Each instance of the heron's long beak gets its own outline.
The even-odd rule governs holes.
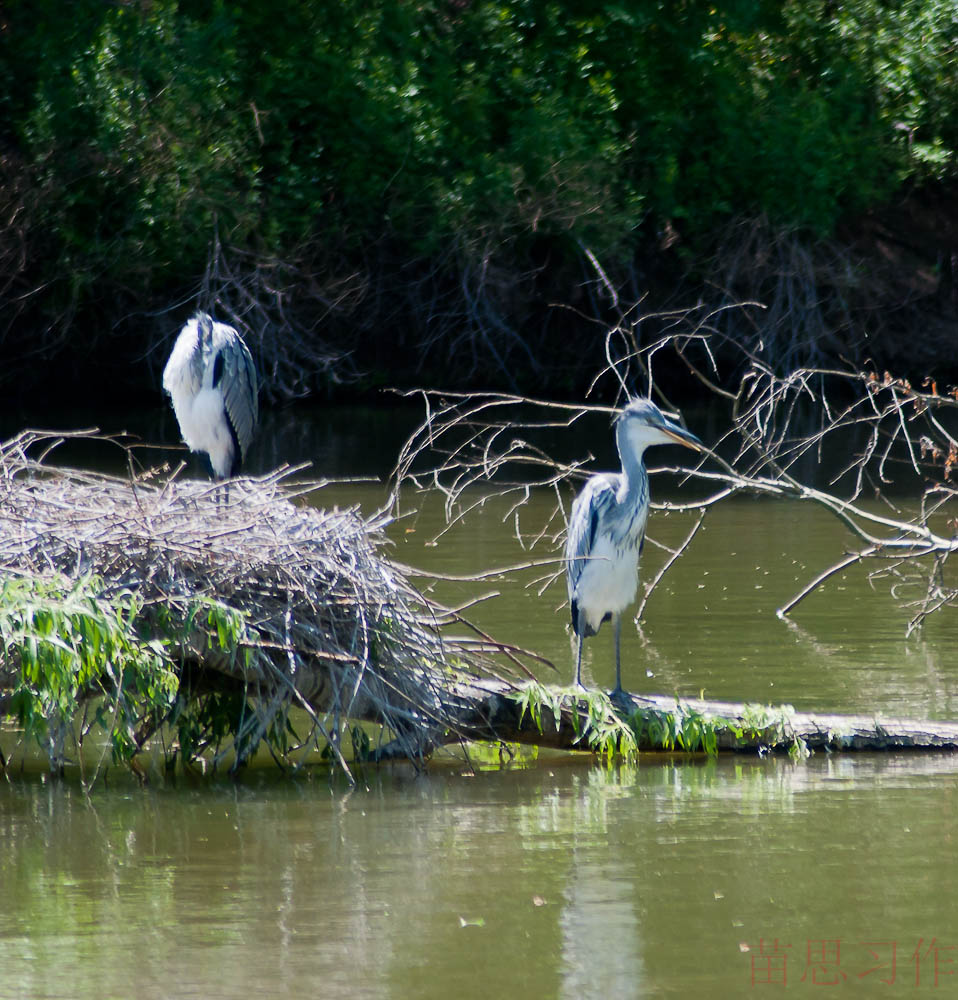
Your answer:
[[[707,449],[698,437],[672,421],[668,421],[662,426],[662,430],[677,443],[694,450],[699,451],[703,451]]]

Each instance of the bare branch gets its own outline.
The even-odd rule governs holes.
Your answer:
[[[602,386],[613,405],[577,405],[506,394],[418,392],[426,403],[426,420],[406,446],[394,471],[394,488],[437,488],[443,493],[449,525],[494,496],[506,498],[516,538],[531,551],[537,544],[560,545],[566,505],[591,466],[592,455],[573,456],[568,445],[578,424],[591,414],[613,415],[626,385],[651,379],[655,354],[670,346],[686,366],[691,384],[710,393],[712,420],[722,428],[712,450],[694,466],[650,468],[650,475],[678,474],[687,489],[703,486],[707,490],[672,508],[679,511],[703,510],[734,495],[750,494],[811,503],[830,513],[857,542],[857,550],[821,572],[778,612],[786,615],[834,574],[857,563],[873,560],[903,560],[910,567],[928,566],[926,555],[943,564],[958,547],[958,523],[946,522],[945,507],[957,494],[947,481],[958,462],[958,436],[944,416],[958,415],[958,392],[942,396],[933,381],[922,391],[890,375],[830,367],[797,369],[778,375],[754,349],[734,343],[727,328],[719,333],[716,320],[731,321],[734,309],[694,309],[639,317],[638,303],[625,309],[614,289],[606,289],[620,313],[605,336],[605,362],[591,385],[596,396]],[[557,501],[546,522],[522,530],[523,509],[533,490],[550,489]],[[925,595],[916,622],[954,599],[950,592],[926,578]],[[912,491],[915,501],[902,508],[886,490],[891,481]],[[729,389],[721,367],[740,371],[736,388]],[[658,332],[642,343],[639,326],[647,324]],[[668,405],[668,396],[652,383],[651,392]],[[825,482],[821,466],[838,467]],[[881,507],[865,499],[870,488]],[[681,549],[692,542],[694,528]]]
[[[674,550],[670,550],[670,556],[647,586],[634,616],[637,624],[643,618],[646,605],[650,597],[657,585],[675,562],[687,549],[695,535],[703,524],[708,508],[703,506],[698,519],[684,541]]]

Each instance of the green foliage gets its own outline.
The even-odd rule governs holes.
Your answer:
[[[235,73],[238,67],[231,19],[208,11],[205,17],[192,17],[176,3],[107,6],[80,0],[69,18],[60,17],[59,5],[40,3],[50,11],[30,11],[31,23],[63,26],[29,39],[36,64],[16,68],[36,82],[16,124],[18,141],[35,166],[37,182],[43,190],[44,223],[56,243],[59,269],[71,277],[60,289],[75,300],[88,294],[105,273],[141,289],[148,286],[154,274],[175,266],[202,269],[215,226],[246,243],[256,197],[256,172]],[[16,21],[8,34],[19,38],[30,29],[25,19]]]
[[[139,750],[134,730],[147,719],[163,718],[172,704],[178,681],[162,641],[141,634],[141,607],[135,594],[123,590],[108,600],[101,597],[101,581],[87,576],[73,583],[58,577],[48,579],[7,577],[0,584],[0,638],[3,662],[20,664],[9,707],[27,733],[46,743],[56,738],[55,729],[73,721],[81,696],[103,695],[95,720],[109,734],[115,759],[129,759]]]
[[[8,284],[19,308],[36,310],[30,326],[56,333],[79,317],[85,331],[103,330],[135,309],[163,308],[201,280],[215,237],[248,262],[281,262],[319,279],[316,303],[339,299],[322,284],[349,275],[369,275],[387,306],[337,333],[347,353],[373,328],[382,332],[359,366],[381,371],[376,348],[409,337],[410,371],[444,364],[433,339],[408,333],[420,318],[451,317],[438,335],[457,340],[472,320],[491,341],[490,355],[512,376],[510,349],[533,371],[540,356],[555,356],[557,371],[577,362],[528,328],[542,325],[525,313],[579,277],[581,245],[590,246],[612,273],[626,273],[637,252],[655,246],[666,223],[681,233],[684,252],[701,250],[729,217],[764,215],[772,225],[828,234],[846,214],[874,207],[905,179],[955,178],[958,128],[955,4],[946,1],[811,3],[806,0],[596,5],[540,0],[426,0],[415,4],[368,0],[312,4],[281,0],[159,0],[139,4],[75,0],[67,17],[55,0],[12,0],[0,26],[0,167],[28,200],[7,210],[17,221],[0,250],[27,272]],[[512,343],[526,337],[530,359]],[[398,285],[411,302],[394,304]]]
[[[603,691],[557,690],[529,683],[513,696],[520,708],[519,725],[528,714],[538,731],[543,732],[543,715],[548,711],[558,729],[563,716],[567,715],[583,748],[587,747],[607,763],[620,758],[634,759],[643,743],[654,749],[691,753],[702,752],[715,756],[718,750],[718,733],[731,727],[727,719],[706,717],[693,708],[679,704],[675,712],[662,712],[652,709],[639,709],[625,720]]]
[[[248,646],[242,646],[247,636],[247,623],[245,613],[213,599],[195,599],[190,606],[190,616],[187,621],[192,625],[192,616],[200,614],[205,615],[205,625],[211,636],[215,638],[219,650],[230,654],[231,658],[235,658],[241,650],[247,659],[243,666],[248,666]]]
[[[47,225],[60,241],[61,262],[91,283],[105,267],[146,281],[155,269],[200,269],[215,226],[235,244],[279,251],[322,232],[360,243],[388,228],[426,249],[451,231],[572,234],[604,246],[621,244],[647,210],[696,225],[727,212],[761,211],[782,222],[829,227],[844,209],[867,203],[888,188],[890,164],[909,171],[898,123],[914,131],[916,158],[940,172],[958,147],[953,43],[957,27],[954,5],[938,0],[892,5],[866,0],[848,4],[773,3],[657,4],[598,8],[537,0],[480,0],[471,4],[362,2],[323,4],[162,0],[146,5],[76,0],[67,19],[53,0],[9,5],[0,45],[4,129],[34,166],[43,189]]]
[[[180,696],[169,717],[169,724],[176,735],[176,747],[168,761],[168,766],[174,766],[177,755],[185,766],[191,765],[205,754],[211,754],[214,768],[226,746],[234,755],[234,768],[244,765],[256,752],[263,736],[274,751],[283,757],[288,747],[288,734],[295,734],[285,711],[279,708],[264,728],[250,702],[249,693],[245,686],[211,691],[197,691],[192,688],[191,678],[187,676],[180,688]],[[198,598],[190,602],[180,622],[169,608],[163,610],[162,627],[171,640],[184,640],[198,629],[207,635],[212,647],[228,654],[232,664],[240,656],[244,670],[249,667],[251,633],[246,616],[240,611],[211,598]]]
[[[248,666],[250,632],[244,614],[210,598],[194,599],[180,609],[174,605],[145,609],[134,591],[107,591],[102,580],[90,575],[73,582],[55,575],[51,578],[7,577],[0,586],[0,663],[19,665],[6,707],[28,736],[36,738],[48,751],[55,766],[62,754],[64,737],[76,729],[86,703],[94,705],[93,724],[107,735],[115,762],[132,762],[147,737],[168,723],[177,738],[171,764],[178,756],[186,765],[207,752],[217,754],[226,742],[240,764],[254,754],[264,734],[274,751],[284,755],[292,729],[284,712],[275,712],[264,732],[243,685],[229,690],[192,690],[190,676],[181,684],[181,666],[172,656],[171,649],[205,634],[210,645]],[[86,729],[81,722],[78,735],[82,738]]]
[[[660,712],[653,709],[640,709],[633,714],[630,723],[640,743],[646,738],[651,746],[668,751],[678,750],[689,753],[704,752],[711,756],[718,755],[718,732],[731,728],[729,721],[721,717],[708,717],[689,706],[683,706],[679,701],[676,712]]]
[[[811,754],[806,742],[794,734],[791,720],[794,710],[789,704],[776,707],[753,704],[745,705],[741,722],[715,715],[707,715],[677,699],[675,709],[670,711],[639,707],[625,720],[605,692],[548,688],[532,682],[511,696],[519,707],[519,725],[528,716],[538,731],[543,733],[543,718],[551,715],[556,729],[560,728],[563,718],[567,717],[583,747],[587,747],[608,763],[619,758],[634,758],[642,746],[668,752],[701,753],[716,757],[719,747],[719,736],[724,733],[734,741],[761,741],[771,748],[786,746],[792,759],[803,759]]]
[[[237,758],[241,760],[251,753],[255,752],[256,744],[247,738],[246,721],[253,715],[243,691],[217,691],[202,694],[183,702],[171,718],[171,725],[177,737],[177,750],[170,758],[171,765],[178,753],[184,766],[192,764],[208,751],[217,757],[224,742],[229,739],[236,744]]]
[[[564,707],[575,705],[579,695],[577,691],[563,691],[532,682],[517,691],[513,696],[520,709],[518,721],[520,728],[527,714],[539,732],[543,731],[542,719],[544,708],[553,716],[555,728],[559,727]]]
[[[780,746],[787,742],[789,756],[794,760],[804,759],[812,754],[803,738],[794,734],[791,719],[795,709],[790,705],[772,706],[748,704],[744,707],[742,730],[735,733],[739,738],[745,733],[752,740],[761,739],[771,746]]]
[[[519,726],[527,714],[539,732],[543,731],[543,713],[551,715],[556,730],[561,727],[564,716],[568,716],[579,743],[609,762],[620,756],[633,757],[638,749],[634,732],[619,716],[607,695],[600,691],[582,691],[578,689],[552,689],[536,683],[529,683],[513,695],[519,707]]]

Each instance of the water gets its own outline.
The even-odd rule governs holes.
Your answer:
[[[896,963],[893,995],[916,996],[915,983],[932,990],[936,953],[941,990],[948,996],[958,935],[954,917],[955,760],[941,757],[825,757],[802,763],[746,758],[704,762],[649,758],[637,766],[607,771],[581,760],[553,759],[522,770],[472,772],[440,765],[421,778],[401,768],[376,771],[353,793],[319,780],[279,781],[260,773],[236,784],[184,785],[157,790],[102,788],[87,800],[75,787],[16,781],[0,786],[0,875],[5,903],[0,920],[0,998],[308,996],[353,997],[587,997],[732,996],[760,986],[806,995],[842,975],[841,990],[874,997]]]
[[[606,770],[584,755],[527,754],[502,767],[494,753],[480,752],[469,763],[441,753],[424,776],[402,766],[366,770],[354,791],[318,769],[289,780],[255,768],[237,782],[177,780],[144,790],[117,773],[87,796],[75,781],[50,782],[37,772],[10,775],[0,788],[0,998],[308,996],[377,998],[620,997],[815,995],[899,996],[954,995],[958,940],[954,854],[958,804],[958,758],[946,755],[818,755],[806,761],[744,757],[713,759],[647,754],[635,765]],[[641,631],[625,622],[623,676],[633,690],[794,705],[797,709],[958,717],[955,621],[947,613],[907,640],[908,613],[861,566],[835,578],[796,609],[790,626],[773,611],[840,555],[849,539],[824,513],[805,506],[741,500],[717,507],[648,603]],[[568,683],[573,665],[561,579],[538,593],[542,567],[502,579],[436,585],[436,595],[455,605],[490,590],[501,594],[471,608],[470,617],[497,637],[540,652],[557,668],[535,667],[543,680]],[[525,553],[514,539],[505,506],[492,500],[433,546],[440,525],[435,497],[389,528],[396,559],[453,575],[555,555],[547,544]],[[288,459],[310,456],[334,473],[378,474],[407,416],[355,410],[290,428],[281,448]],[[609,685],[615,668],[608,627],[587,644],[585,671],[594,682]],[[328,486],[319,500],[377,508],[384,487],[369,482]],[[673,546],[687,535],[694,515],[659,514],[649,523],[652,539]],[[538,495],[519,521],[523,533],[534,534],[551,513],[553,498]],[[653,576],[665,553],[649,543],[642,577]],[[384,441],[382,450],[363,448],[370,436]]]
[[[634,691],[726,700],[792,704],[797,710],[951,718],[958,716],[958,668],[950,654],[958,638],[958,622],[949,610],[930,620],[924,632],[905,638],[911,612],[893,599],[890,581],[869,579],[871,566],[836,575],[782,621],[774,612],[842,555],[851,539],[827,514],[807,504],[741,499],[725,502],[709,512],[701,530],[650,597],[640,629],[625,619],[622,640],[624,684]],[[485,590],[502,595],[476,607],[470,614],[484,629],[507,641],[532,648],[554,662],[557,671],[537,670],[542,680],[570,683],[574,662],[563,578],[554,581],[542,595],[529,582],[550,571],[545,567],[506,579],[435,588],[438,594],[456,605]],[[433,548],[422,541],[435,527],[429,499],[425,500],[423,522],[399,536],[397,555],[402,561],[454,574],[556,555],[547,547],[523,553],[501,517],[508,505],[491,501]],[[696,515],[652,513],[641,570],[642,580],[652,580],[668,554],[654,543],[675,547],[687,537]],[[614,647],[611,628],[605,627],[585,644],[584,671],[595,684],[614,685]],[[554,506],[554,498],[539,494],[523,516],[531,527],[546,522]]]

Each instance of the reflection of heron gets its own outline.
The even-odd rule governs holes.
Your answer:
[[[180,332],[163,374],[163,386],[170,396],[183,439],[191,451],[208,454],[214,478],[224,479],[238,474],[254,434],[258,415],[258,392],[257,377],[250,352],[236,330],[226,324],[214,321],[208,314],[199,313],[186,323]]]
[[[697,437],[667,418],[650,400],[632,400],[616,417],[616,440],[622,466],[622,473],[598,473],[589,479],[573,504],[567,532],[565,560],[573,629],[578,638],[575,683],[581,688],[581,662],[583,639],[597,633],[602,622],[612,618],[615,638],[616,670],[616,694],[621,692],[620,661],[621,614],[634,599],[638,580],[638,562],[643,543],[650,502],[648,475],[643,462],[644,451],[649,445],[678,443],[700,451],[704,446]]]

